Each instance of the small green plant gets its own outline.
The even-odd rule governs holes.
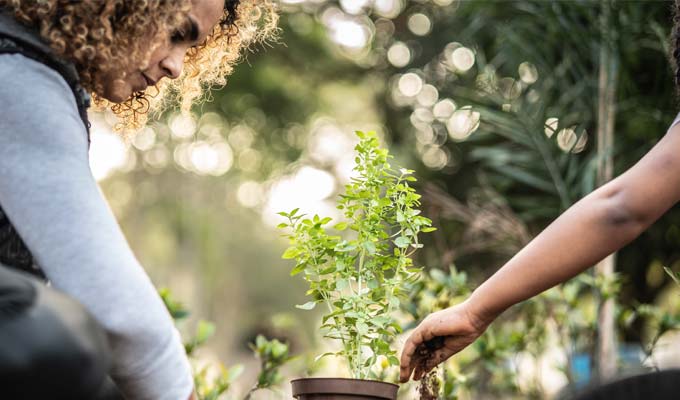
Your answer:
[[[261,361],[257,381],[245,395],[244,400],[248,400],[255,391],[262,389],[269,389],[278,384],[282,380],[279,369],[293,358],[290,354],[288,345],[275,339],[270,340],[258,334],[255,343],[250,345],[254,355]],[[222,363],[219,363],[198,368],[194,365],[193,377],[195,390],[198,396],[198,400],[216,400],[222,398],[230,388],[236,379],[240,377],[244,370],[243,366],[239,364],[226,368]],[[208,321],[200,320],[192,337],[184,343],[185,350],[188,357],[195,360],[195,351],[206,343],[215,333],[215,325]],[[163,288],[158,291],[166,307],[176,323],[188,317],[190,313],[181,302],[175,300],[169,289]]]
[[[254,343],[249,346],[260,362],[260,370],[256,382],[245,397],[245,400],[251,399],[251,394],[260,389],[268,389],[278,384],[283,380],[279,370],[285,364],[293,358],[290,354],[288,345],[276,339],[269,340],[262,335],[258,335]]]
[[[290,275],[302,274],[309,285],[308,295],[313,299],[298,308],[310,310],[320,303],[327,309],[321,324],[327,338],[340,340],[343,350],[318,356],[334,355],[346,358],[353,378],[364,379],[372,375],[371,369],[381,357],[391,365],[398,365],[399,361],[390,346],[393,337],[402,330],[391,315],[400,307],[400,298],[405,298],[407,285],[417,280],[421,268],[414,267],[411,256],[421,245],[418,240],[418,233],[433,231],[430,220],[420,215],[420,197],[410,185],[415,179],[411,170],[392,168],[388,161],[391,157],[386,149],[382,149],[374,132],[356,132],[360,140],[356,148],[356,175],[340,197],[337,208],[343,211],[345,221],[334,225],[332,229],[345,234],[332,235],[326,230],[332,218],[315,216],[310,218],[298,213],[299,209],[278,213],[288,220],[278,227],[290,229],[290,246],[283,254],[283,259],[293,259],[297,262]]]
[[[228,391],[232,384],[243,373],[243,366],[238,364],[227,369],[221,362],[214,366],[208,365],[198,369],[194,367],[193,375],[194,381],[194,386],[199,400],[217,400],[223,394]],[[200,320],[192,337],[184,343],[185,350],[188,357],[193,358],[196,349],[205,344],[215,333],[215,326],[211,322]],[[170,290],[166,288],[160,288],[158,292],[166,307],[176,324],[188,317],[190,313],[181,302],[174,299]],[[216,374],[210,372],[211,368],[217,368],[219,372]]]

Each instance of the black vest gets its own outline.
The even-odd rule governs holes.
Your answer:
[[[87,109],[90,104],[90,96],[82,87],[79,82],[79,77],[75,67],[72,63],[57,57],[53,54],[50,48],[35,31],[19,23],[10,15],[0,9],[0,55],[7,53],[20,54],[48,66],[60,74],[72,90],[75,97],[80,116],[87,130],[89,139],[89,130],[90,126],[87,115]],[[0,264],[25,271],[44,279],[44,274],[36,264],[30,251],[21,238],[0,205]]]

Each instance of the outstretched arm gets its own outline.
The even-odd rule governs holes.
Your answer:
[[[680,126],[676,125],[668,133],[644,158],[624,174],[590,194],[571,207],[483,284],[462,304],[430,315],[418,326],[405,343],[401,360],[401,381],[407,381],[415,367],[419,367],[413,378],[418,379],[426,372],[475,340],[497,316],[509,307],[573,277],[629,243],[634,239],[680,199]],[[443,337],[443,347],[422,358],[414,357],[416,347],[436,337]]]

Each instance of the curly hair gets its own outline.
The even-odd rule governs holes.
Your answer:
[[[121,120],[115,129],[130,132],[145,126],[149,111],[160,111],[169,105],[179,103],[182,112],[188,112],[194,102],[201,99],[208,88],[217,85],[225,85],[227,76],[241,57],[243,51],[252,44],[272,37],[277,30],[277,15],[272,0],[225,0],[224,15],[204,43],[189,50],[185,57],[185,66],[180,77],[174,81],[164,80],[143,92],[134,93],[124,103],[114,104],[99,96],[103,92],[105,80],[130,69],[130,65],[144,66],[154,48],[168,35],[180,28],[191,8],[191,2],[187,0],[109,0],[89,1],[55,0],[26,1],[21,0],[0,0],[0,7],[10,10],[17,21],[36,28],[57,55],[74,63],[84,88],[93,94],[94,107],[98,110],[110,109]],[[151,44],[138,38],[154,38]]]

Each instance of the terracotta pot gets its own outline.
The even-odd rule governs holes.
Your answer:
[[[295,398],[299,400],[396,400],[397,392],[399,388],[397,385],[380,381],[336,378],[304,378],[291,381],[292,393]]]

